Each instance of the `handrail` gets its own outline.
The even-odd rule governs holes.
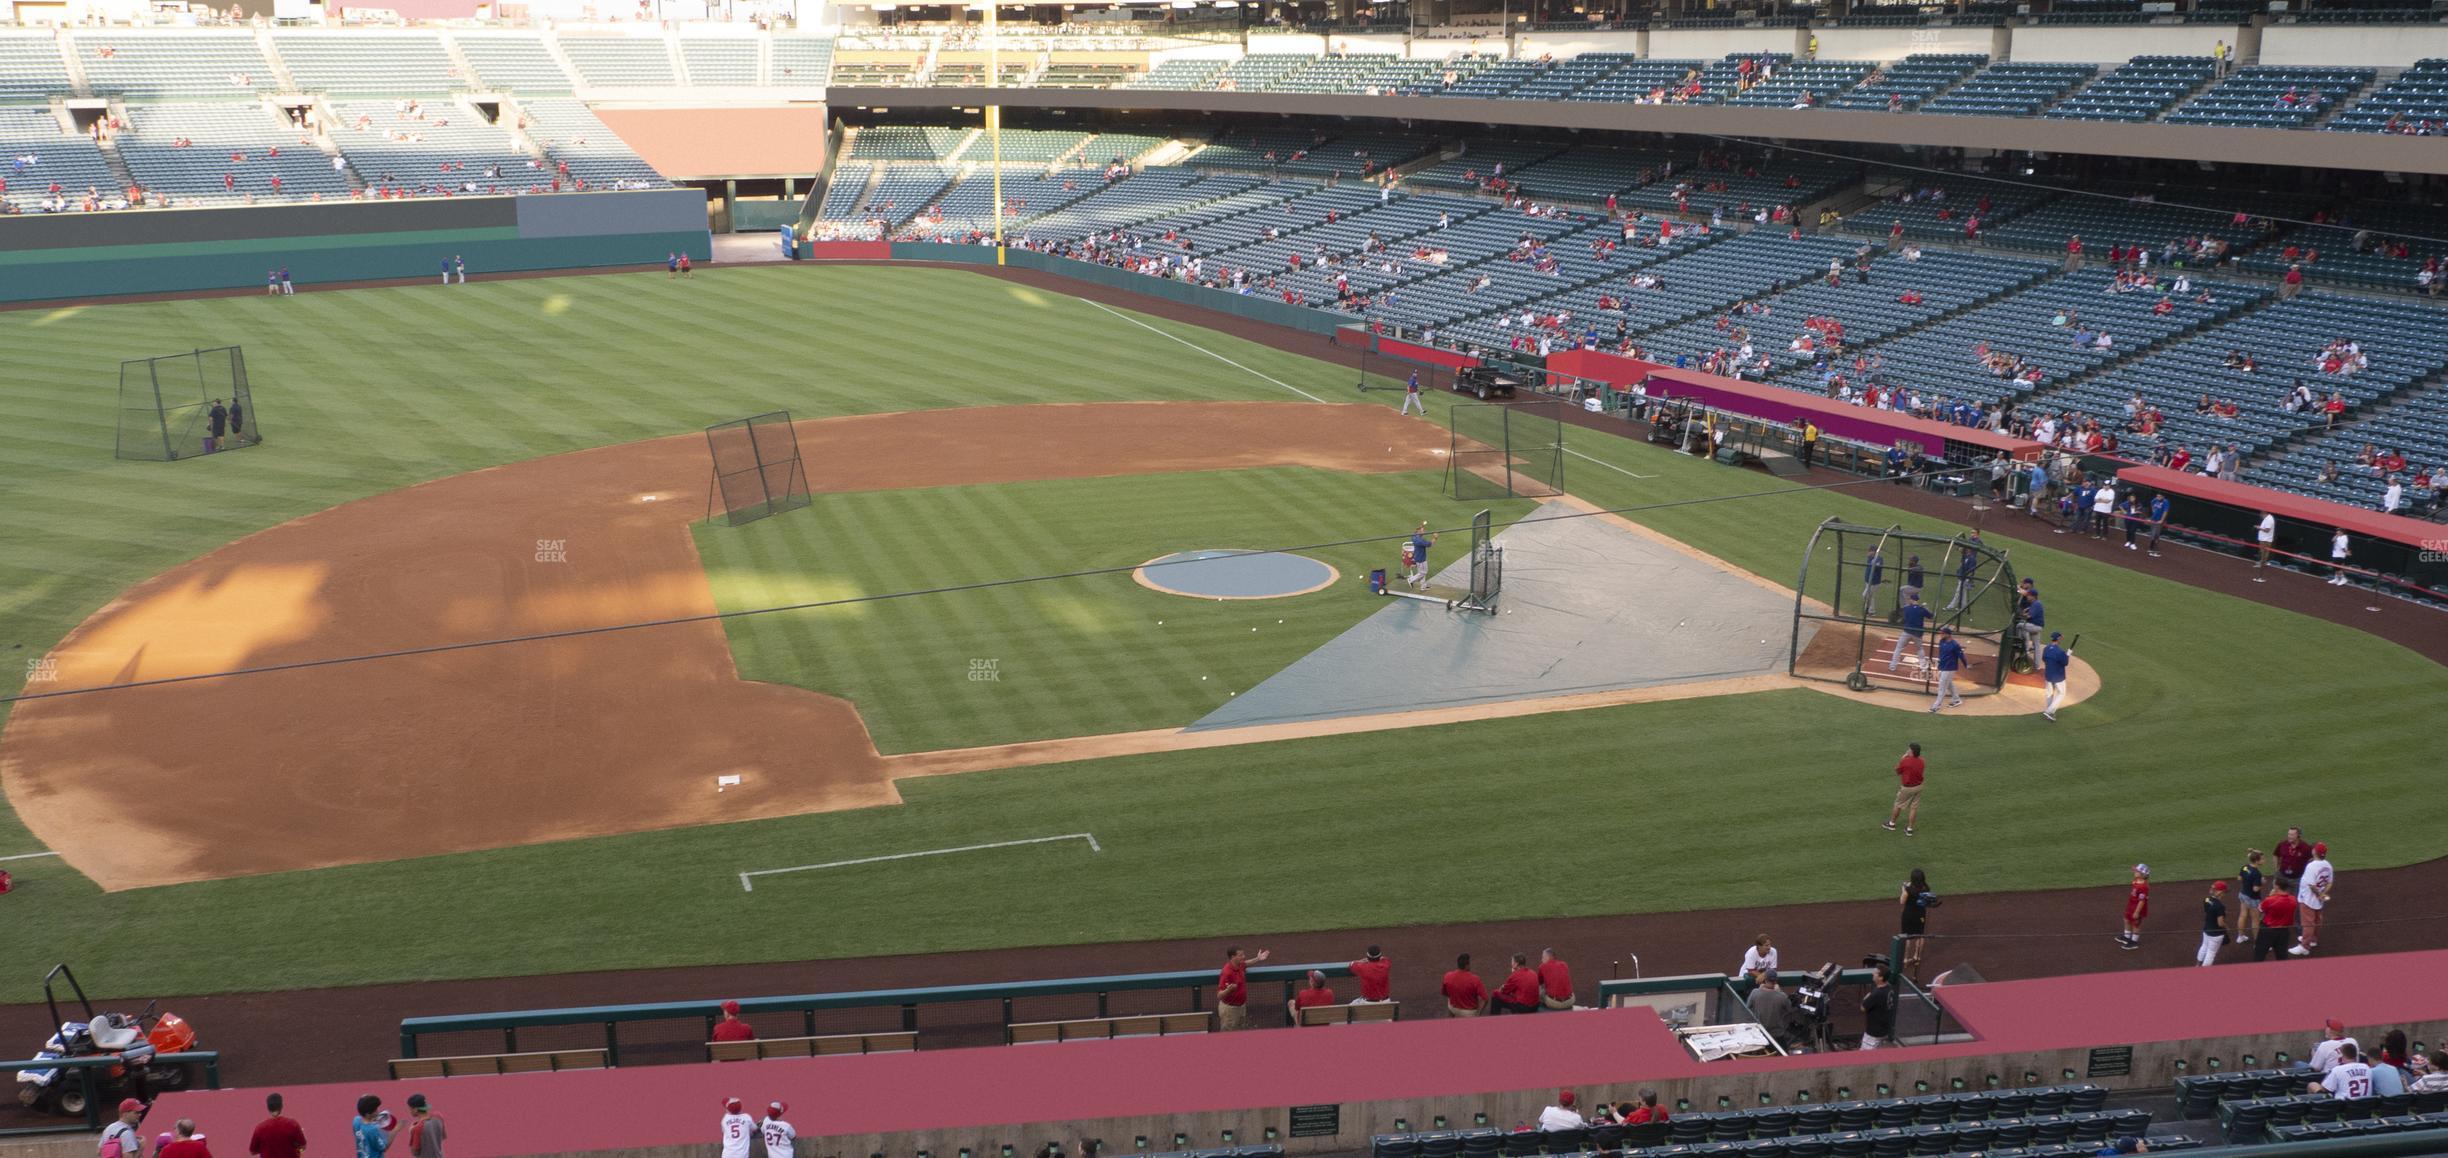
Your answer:
[[[903,1010],[903,1031],[917,1030],[917,1008],[922,1005],[1000,1000],[1004,1024],[1012,1024],[1014,999],[1096,993],[1100,1016],[1106,1016],[1106,995],[1113,992],[1189,988],[1193,1010],[1205,1009],[1205,990],[1215,982],[1214,969],[1164,972],[778,996],[735,998],[744,1013],[797,1011],[802,1014],[807,1035],[814,1036],[816,1011],[897,1006]],[[712,1022],[724,1003],[718,999],[687,1000],[410,1017],[400,1020],[400,1058],[417,1058],[420,1035],[498,1029],[504,1033],[505,1052],[517,1052],[516,1030],[527,1027],[599,1023],[604,1026],[608,1062],[618,1065],[617,1025],[627,1022],[697,1018]],[[1294,986],[1314,970],[1331,977],[1351,977],[1349,962],[1254,966],[1247,971],[1251,983],[1282,981],[1289,1001]]]

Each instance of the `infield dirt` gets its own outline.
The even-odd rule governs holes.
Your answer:
[[[71,866],[111,890],[892,803],[899,796],[853,705],[838,698],[739,678],[689,528],[704,511],[708,462],[702,437],[676,436],[481,470],[352,502],[239,540],[139,585],[83,623],[53,652],[59,689],[93,688],[254,668],[279,670],[23,701],[0,736],[0,782],[30,829]],[[1447,437],[1438,427],[1372,406],[1292,403],[1133,403],[933,410],[800,422],[797,431],[815,493],[1296,465],[1364,473],[1435,469]],[[670,625],[339,663],[337,659],[666,619]]]

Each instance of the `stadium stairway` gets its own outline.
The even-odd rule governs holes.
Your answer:
[[[492,87],[478,82],[479,74],[456,38],[446,33],[439,36],[443,51],[452,69],[454,87],[476,91],[484,91]]]
[[[58,52],[70,82],[70,93],[77,96],[90,95],[91,91],[82,61],[77,53],[67,50],[67,44],[55,40]]]
[[[118,137],[114,135],[99,143],[98,150],[107,168],[122,189],[141,188],[118,147]],[[114,99],[107,104],[106,111],[108,115],[125,119],[126,113],[123,102]],[[68,116],[64,103],[55,101],[54,106],[66,124]]]
[[[257,44],[279,85],[279,92],[292,93],[300,91],[300,87],[276,48],[269,27],[260,27],[253,31]]]

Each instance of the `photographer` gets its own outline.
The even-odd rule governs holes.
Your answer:
[[[1873,966],[1873,988],[1861,999],[1860,1007],[1865,1017],[1864,1030],[1859,1047],[1862,1051],[1895,1047],[1893,1039],[1896,1013],[1896,1000],[1889,966],[1883,962]]]
[[[1789,1052],[1794,1051],[1801,1038],[1799,1018],[1790,999],[1781,989],[1777,972],[1768,970],[1761,973],[1756,986],[1745,1001],[1753,1016],[1779,1047]]]

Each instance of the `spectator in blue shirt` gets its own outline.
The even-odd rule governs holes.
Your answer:
[[[1961,706],[1963,702],[1957,687],[1957,675],[1964,665],[1965,657],[1963,648],[1956,638],[1952,626],[1942,626],[1939,630],[1940,642],[1938,650],[1936,695],[1929,709],[1930,713],[1938,713],[1942,706]]]
[[[2049,487],[2049,478],[2046,466],[2042,462],[2034,461],[2028,473],[2028,514],[2035,519],[2043,517],[2043,499]]]
[[[1907,646],[1914,647],[1920,666],[1927,667],[1929,659],[1925,630],[1930,618],[1930,613],[1915,594],[1900,609],[1901,628],[1892,651],[1888,670],[1891,674],[1896,671]]]
[[[2067,668],[2071,657],[2070,650],[2061,644],[2062,633],[2052,632],[2049,636],[2050,642],[2040,654],[2046,691],[2043,716],[2053,722],[2056,718],[2055,711],[2064,698]]]
[[[1901,446],[1895,446],[1890,448],[1885,457],[1886,468],[1891,479],[1898,484],[1908,483],[1910,473],[1908,455]]]
[[[2067,526],[2058,528],[2057,533],[2067,533],[2069,529],[2078,534],[2086,532],[2090,525],[2092,507],[2096,497],[2096,486],[2086,480],[2077,489]]]
[[[397,1124],[390,1115],[381,1111],[381,1099],[378,1095],[368,1094],[360,1097],[357,1103],[357,1116],[351,1124],[356,1158],[383,1158]]]
[[[2154,495],[2149,505],[2149,532],[2146,550],[2147,556],[2155,558],[2160,556],[2157,547],[2169,513],[2170,503],[2166,494],[2160,493]]]

